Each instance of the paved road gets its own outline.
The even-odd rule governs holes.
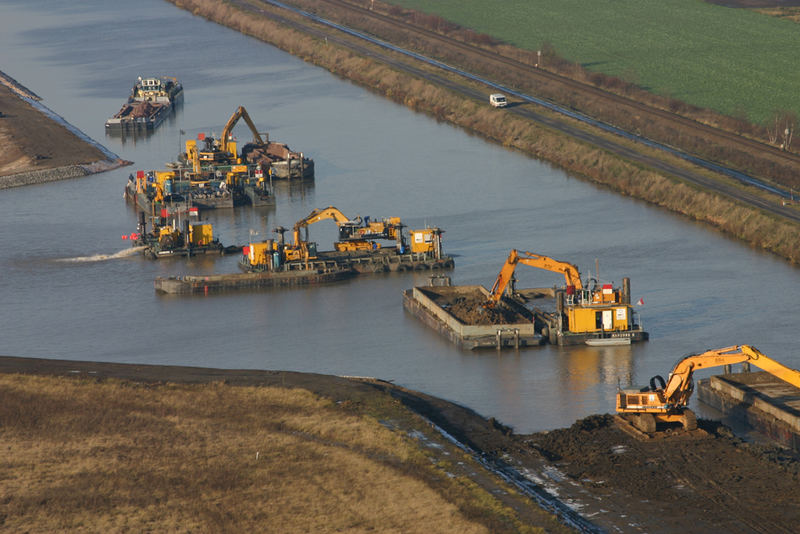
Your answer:
[[[463,96],[483,102],[486,98],[486,90],[473,87],[476,76],[464,72],[459,82],[458,77],[448,76],[459,70],[450,68],[439,68],[441,75],[435,72],[437,61],[426,61],[416,53],[399,56],[394,51],[398,48],[378,48],[372,45],[377,41],[371,38],[359,40],[352,38],[361,34],[337,24],[325,25],[313,24],[321,19],[306,14],[306,19],[298,19],[281,16],[273,9],[266,11],[254,6],[245,0],[234,0],[234,4],[245,10],[262,14],[286,26],[349,49],[358,54],[389,65],[396,69],[444,87]],[[515,114],[629,160],[663,173],[674,176],[698,186],[795,222],[800,222],[800,214],[794,209],[774,202],[765,199],[758,195],[664,160],[640,152],[623,142],[608,138],[608,134],[602,135],[592,133],[590,128],[580,128],[571,123],[554,116],[544,114],[537,110],[535,104],[527,103],[506,108],[506,112]],[[265,6],[284,6],[279,1],[263,0]],[[293,13],[303,13],[292,8]]]

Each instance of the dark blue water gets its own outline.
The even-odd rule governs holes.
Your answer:
[[[795,301],[800,273],[782,261],[651,206],[601,190],[548,166],[407,110],[276,49],[155,0],[127,3],[94,1],[68,5],[54,0],[0,3],[0,43],[4,71],[41,96],[45,105],[125,159],[136,161],[132,167],[65,182],[0,191],[0,353],[20,356],[241,368],[278,369],[379,377],[461,403],[524,431],[561,427],[592,413],[613,411],[617,383],[646,383],[653,374],[666,374],[681,355],[744,342],[793,367],[800,366],[794,344],[798,323]],[[127,248],[120,236],[135,230],[136,214],[121,199],[127,175],[137,169],[163,169],[190,135],[220,131],[238,105],[244,105],[260,130],[316,159],[315,184],[278,187],[275,208],[213,213],[207,216],[225,245],[266,238],[275,225],[289,226],[316,207],[335,206],[348,215],[398,216],[411,226],[437,225],[445,229],[445,251],[456,256],[453,283],[491,285],[511,247],[575,262],[584,274],[593,273],[598,258],[601,278],[619,284],[623,276],[631,277],[634,300],[644,299],[640,312],[652,341],[626,348],[549,347],[515,352],[461,352],[402,310],[401,290],[428,282],[424,275],[410,273],[366,277],[330,286],[187,298],[164,298],[153,293],[153,277],[173,274],[235,271],[236,258],[149,262],[137,256],[102,260]],[[183,109],[149,138],[106,138],[103,121],[119,109],[137,75],[177,75],[187,88]],[[562,276],[520,267],[518,287],[562,284]],[[310,227],[312,238],[330,249],[336,228],[329,220]],[[234,130],[241,140],[251,137],[244,123]]]

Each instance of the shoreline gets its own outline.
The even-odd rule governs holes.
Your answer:
[[[4,102],[0,135],[8,148],[4,160],[0,160],[0,190],[9,188],[40,184],[92,175],[132,164],[117,155],[70,123],[57,113],[42,103],[39,96],[6,73],[0,71],[0,89],[7,89],[2,96]],[[36,150],[50,151],[40,155]],[[57,146],[51,145],[54,139],[58,140]]]
[[[289,371],[246,369],[225,369],[146,364],[130,364],[0,356],[0,376],[14,384],[32,383],[30,379],[55,380],[59,388],[80,388],[80,398],[100,399],[106,389],[115,387],[135,393],[149,402],[167,391],[183,391],[201,397],[208,386],[214,391],[215,404],[241,396],[240,387],[306,391],[342,409],[388,427],[400,436],[412,437],[427,454],[432,452],[450,477],[498,499],[506,511],[500,513],[504,518],[516,517],[517,525],[539,526],[552,533],[567,530],[582,532],[626,531],[633,524],[649,531],[670,525],[670,531],[717,532],[726,530],[731,521],[752,525],[752,517],[768,517],[766,530],[785,531],[800,517],[800,508],[785,508],[797,496],[796,482],[800,474],[800,457],[769,447],[750,445],[737,438],[722,424],[700,419],[698,429],[690,432],[675,431],[641,439],[621,426],[620,419],[607,414],[591,415],[566,428],[521,435],[492,417],[478,413],[468,407],[376,378],[339,376]],[[18,418],[19,408],[11,408],[6,431],[37,432],[44,444],[52,431],[49,423],[29,429],[29,417]],[[11,406],[39,406],[49,400],[47,392],[17,395],[13,387],[9,391]],[[258,415],[266,426],[284,430],[289,420],[283,411]],[[161,406],[139,412],[134,421],[171,419],[171,411]],[[94,420],[91,404],[80,404],[68,414],[77,421]],[[693,470],[663,468],[654,479],[652,465],[681,465],[689,454],[694,462]],[[645,483],[649,496],[662,507],[635,506]],[[207,405],[190,401],[186,418],[196,417]],[[719,499],[719,486],[738,504],[735,511]],[[767,498],[764,492],[753,488],[774,488],[787,502]],[[160,448],[155,442],[137,449],[145,458]],[[196,430],[201,441],[218,435],[205,429]],[[34,411],[34,422],[47,419],[49,412]],[[235,439],[249,440],[250,426]],[[240,408],[241,417],[252,417],[247,406]],[[699,499],[710,504],[699,509],[692,507]],[[730,466],[726,471],[717,468],[723,460]],[[89,434],[76,440],[81,443],[91,438]],[[411,412],[411,418],[400,414],[402,409]],[[205,448],[198,456],[208,461]],[[421,435],[430,435],[429,440],[418,441]],[[69,428],[82,428],[80,424],[69,423]],[[514,528],[495,531],[520,532]],[[617,462],[622,453],[627,461]],[[129,512],[114,509],[122,516]]]
[[[800,264],[800,244],[795,237],[798,225],[793,207],[724,177],[713,177],[709,171],[700,171],[681,161],[673,161],[669,155],[654,157],[648,149],[620,142],[620,155],[604,147],[618,141],[597,135],[595,145],[548,126],[550,118],[546,116],[543,123],[524,117],[499,115],[482,102],[467,97],[473,90],[447,80],[443,86],[430,79],[423,79],[402,68],[399,62],[361,55],[362,48],[339,37],[328,39],[324,31],[306,25],[272,7],[255,9],[244,0],[236,0],[223,6],[212,4],[207,0],[166,0],[181,9],[267,43],[413,110],[433,117],[505,147],[550,163],[587,182],[593,183],[624,196],[633,197],[693,221],[700,222],[750,247],[774,254],[794,265]],[[643,164],[624,155],[632,149],[650,164]],[[566,122],[563,131],[574,129]]]

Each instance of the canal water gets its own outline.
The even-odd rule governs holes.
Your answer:
[[[666,374],[683,354],[735,344],[751,344],[788,365],[800,367],[796,345],[799,271],[776,258],[649,205],[605,191],[543,163],[492,144],[390,102],[270,46],[204,20],[162,1],[65,3],[55,0],[8,0],[0,5],[0,43],[3,70],[43,98],[43,103],[121,157],[135,162],[134,166],[76,180],[0,191],[0,353],[8,355],[117,362],[284,370],[378,377],[462,404],[524,432],[561,427],[589,414],[613,411],[617,384],[646,383],[653,374]],[[128,244],[119,237],[136,229],[136,213],[122,201],[123,185],[135,169],[163,169],[188,137],[220,131],[237,106],[244,105],[261,131],[316,160],[316,180],[310,185],[280,184],[273,209],[223,211],[206,216],[225,245],[267,238],[276,225],[289,226],[315,208],[332,205],[352,216],[398,216],[411,226],[437,225],[445,230],[444,249],[456,258],[453,283],[491,285],[511,247],[577,263],[584,275],[593,274],[598,259],[600,279],[619,284],[623,276],[631,277],[633,298],[652,340],[629,347],[544,347],[513,352],[465,352],[457,349],[402,310],[401,290],[428,282],[420,273],[376,275],[322,287],[178,298],[156,296],[152,283],[155,276],[236,271],[236,258],[151,261],[124,253]],[[103,121],[119,109],[137,75],[175,75],[185,84],[184,106],[150,138],[106,137]],[[518,287],[561,285],[561,276],[523,267],[517,269]],[[335,240],[335,226],[329,220],[310,227],[311,236],[325,250]],[[250,136],[245,124],[234,130],[240,141]]]

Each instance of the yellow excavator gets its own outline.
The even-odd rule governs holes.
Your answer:
[[[241,162],[237,150],[237,144],[232,137],[232,131],[239,120],[243,118],[253,134],[253,142],[260,146],[264,144],[264,140],[247,112],[243,106],[239,106],[226,123],[219,140],[201,133],[197,140],[191,139],[186,141],[186,151],[185,158],[187,162],[191,162],[193,171],[196,175],[201,172],[201,165],[233,165]],[[198,147],[198,141],[204,142],[202,147]]]
[[[757,348],[747,345],[736,345],[686,356],[677,363],[665,381],[660,375],[651,378],[649,386],[639,388],[619,389],[616,400],[616,411],[631,422],[635,427],[644,432],[651,433],[656,431],[657,423],[681,423],[684,429],[693,430],[697,428],[696,416],[687,406],[694,388],[693,374],[696,370],[740,363],[752,364],[769,373],[795,386],[800,387],[800,371],[787,367],[763,354]]]
[[[378,239],[388,239],[395,240],[404,245],[405,243],[402,233],[403,225],[398,217],[385,218],[380,221],[374,221],[364,220],[359,216],[351,220],[335,207],[330,206],[322,209],[315,209],[307,216],[296,222],[293,228],[293,244],[286,248],[290,251],[297,251],[298,259],[304,257],[308,250],[308,239],[307,230],[310,225],[323,220],[331,219],[335,221],[338,229],[339,240],[333,244],[336,251],[368,251],[380,249],[380,244],[373,240]],[[307,229],[305,239],[300,236],[303,228]],[[287,260],[291,259],[287,256]]]
[[[516,249],[512,249],[495,282],[491,289],[486,307],[493,307],[499,302],[510,283],[517,265],[521,263],[525,265],[555,272],[560,272],[564,274],[567,287],[572,287],[574,291],[583,289],[578,268],[572,264],[555,260],[551,258],[524,251],[520,254]]]
[[[578,268],[573,264],[529,252],[512,249],[495,282],[483,307],[492,308],[501,300],[504,293],[511,283],[517,265],[521,264],[563,274],[565,278],[566,287],[556,292],[556,313],[551,315],[549,321],[549,333],[551,342],[564,344],[563,339],[570,339],[569,344],[577,342],[595,343],[599,340],[632,340],[647,339],[646,335],[635,321],[633,309],[630,304],[629,280],[624,277],[622,289],[613,287],[610,283],[601,285],[594,283],[592,287],[584,287]]]
[[[253,135],[253,142],[259,145],[263,145],[264,141],[261,136],[246,110],[243,106],[239,106],[229,119],[223,129],[219,145],[221,151],[232,154],[234,158],[237,158],[237,149],[235,141],[232,140],[231,134],[234,127],[240,118],[243,118],[251,131]]]

